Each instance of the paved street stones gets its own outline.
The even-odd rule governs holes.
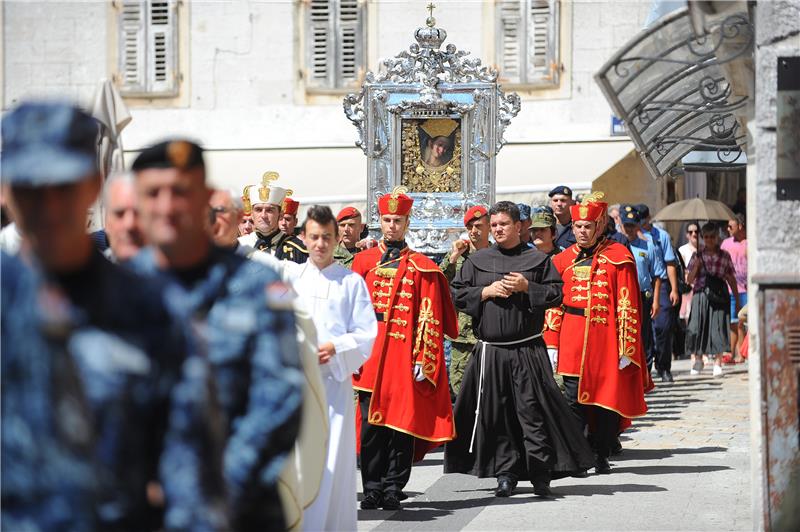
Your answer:
[[[411,497],[399,512],[359,511],[359,530],[750,530],[752,526],[750,511],[749,440],[747,375],[745,367],[737,366],[718,379],[711,378],[710,369],[697,377],[691,377],[687,360],[673,363],[676,382],[658,386],[647,398],[650,412],[621,437],[624,452],[611,459],[613,474],[579,479],[569,478],[553,482],[554,500],[536,498],[529,483],[521,482],[515,495],[504,500],[493,497],[494,479],[478,479],[465,475],[442,475],[442,452],[429,455],[422,465],[415,466],[407,491]]]

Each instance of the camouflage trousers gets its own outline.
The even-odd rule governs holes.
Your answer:
[[[467,365],[471,357],[474,344],[463,343],[453,341],[451,349],[451,360],[449,370],[449,374],[450,390],[453,395],[457,395],[460,390],[463,377]]]

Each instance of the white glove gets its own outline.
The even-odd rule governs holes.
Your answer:
[[[412,369],[412,371],[414,378],[416,382],[420,382],[424,380],[425,376],[421,364],[415,364]]]
[[[618,369],[621,370],[631,364],[631,360],[627,357],[624,356],[620,358]]]

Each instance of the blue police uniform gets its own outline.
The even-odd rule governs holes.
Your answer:
[[[140,272],[157,277],[166,284],[165,297],[172,311],[192,322],[192,347],[210,361],[219,402],[225,414],[226,447],[224,453],[224,473],[231,511],[231,525],[236,530],[278,530],[286,527],[275,484],[298,434],[301,410],[303,373],[300,368],[290,293],[276,272],[231,250],[212,248],[209,258],[197,267],[187,271],[159,270],[152,249],[145,249],[131,261],[130,266]]]
[[[0,529],[5,530],[57,531],[87,531],[95,529],[94,504],[97,489],[92,458],[92,427],[78,373],[59,334],[64,318],[57,307],[40,309],[37,305],[37,278],[20,260],[2,253],[2,305],[0,315],[0,348],[2,352],[2,433],[2,512],[0,516]],[[47,330],[52,331],[48,336],[41,333]]]
[[[662,281],[660,291],[659,301],[660,311],[653,323],[654,327],[655,368],[659,374],[671,371],[673,334],[676,321],[677,308],[673,307],[669,298],[671,286],[665,269],[661,277]],[[676,258],[669,234],[663,229],[652,225],[649,231],[642,228],[643,233],[652,240],[659,255],[665,264],[675,264]]]
[[[108,262],[99,252],[93,249],[84,264],[65,275],[47,271],[32,260],[32,281],[21,282],[6,295],[5,287],[24,277],[15,265],[6,278],[7,260],[3,259],[3,529],[27,530],[29,523],[42,523],[43,530],[59,530],[59,516],[69,515],[68,530],[227,530],[221,465],[222,432],[214,431],[213,420],[220,417],[210,395],[211,375],[207,362],[198,357],[187,358],[185,328],[169,316],[158,287]],[[3,158],[2,177],[15,193],[16,187],[43,189],[79,183],[96,175],[97,121],[79,109],[63,103],[25,103],[8,113],[2,121]],[[165,497],[164,516],[147,501],[147,484],[154,481],[161,483]],[[88,492],[84,462],[88,454],[94,484]],[[16,379],[27,388],[19,400]],[[17,298],[16,304],[6,304],[6,297]],[[16,462],[6,470],[6,459]],[[16,381],[6,388],[6,378]]]
[[[644,346],[648,361],[648,365],[652,364],[655,355],[653,330],[650,315],[654,294],[655,279],[660,279],[665,272],[665,266],[651,241],[642,238],[638,238],[628,243],[636,263],[638,280],[640,288],[642,303],[642,333]]]

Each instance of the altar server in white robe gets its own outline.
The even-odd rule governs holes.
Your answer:
[[[316,501],[304,512],[303,529],[310,531],[357,530],[357,482],[354,397],[350,378],[369,357],[377,332],[377,322],[365,282],[362,277],[333,261],[333,255],[338,239],[338,228],[335,217],[328,207],[314,206],[308,209],[301,236],[309,252],[309,260],[303,264],[284,263],[285,278],[293,284],[299,301],[311,315],[317,330],[319,346],[318,356],[327,398],[330,431],[329,435],[327,465]]]

